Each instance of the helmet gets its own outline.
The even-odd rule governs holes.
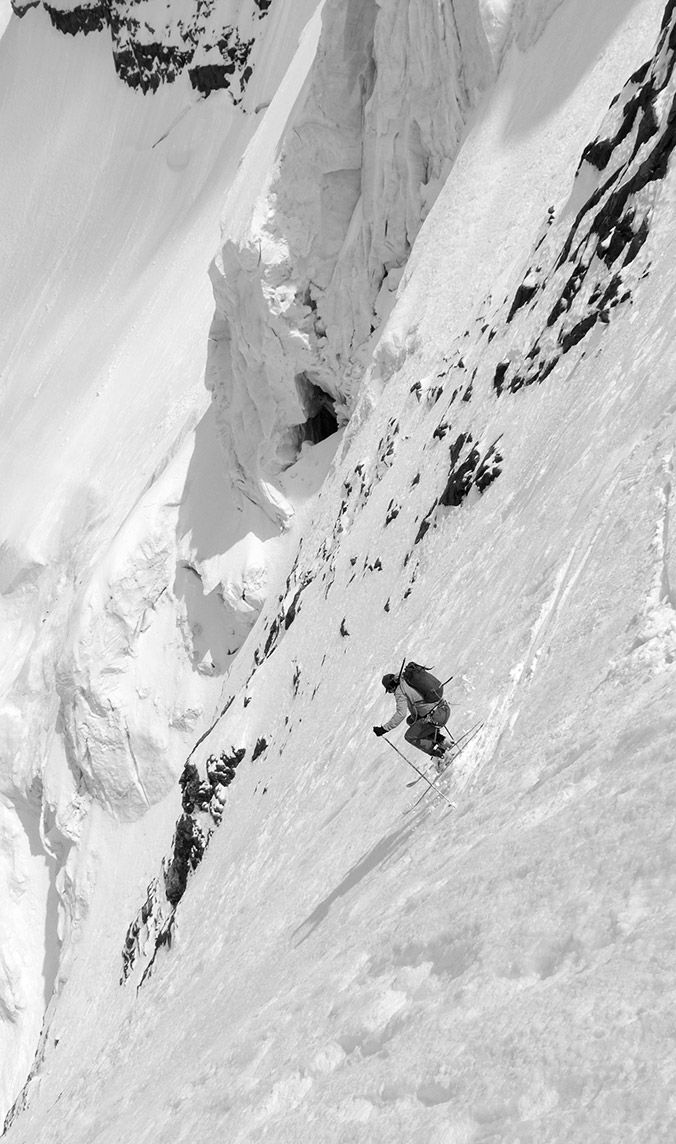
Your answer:
[[[382,677],[382,684],[387,692],[393,692],[396,688],[398,680],[394,674],[388,673]]]

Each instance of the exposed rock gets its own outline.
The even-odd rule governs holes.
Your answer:
[[[513,298],[507,321],[516,320],[522,307],[540,305],[546,317],[540,331],[519,361],[516,356],[496,363],[493,385],[498,395],[506,389],[513,392],[546,379],[561,356],[580,344],[598,324],[607,325],[614,309],[632,299],[631,270],[636,280],[647,272],[647,265],[634,266],[642,253],[649,234],[654,205],[654,185],[665,177],[676,145],[676,10],[671,0],[666,7],[655,57],[636,70],[612,105],[598,137],[585,146],[567,210],[556,224],[551,212],[538,246],[538,267],[528,272]]]
[[[139,963],[146,966],[139,982],[139,988],[151,972],[158,950],[171,945],[175,910],[186,891],[190,876],[201,862],[214,829],[222,820],[226,797],[225,790],[234,779],[236,770],[246,753],[245,748],[233,749],[229,753],[224,750],[217,756],[212,754],[206,760],[204,778],[195,762],[187,761],[179,781],[182,793],[182,814],[177,821],[170,856],[163,861],[161,875],[149,884],[145,901],[127,930],[122,951],[122,985],[134,973]],[[261,742],[266,747],[265,740],[258,740],[256,750]]]
[[[252,755],[252,761],[255,761],[267,750],[268,744],[265,738],[261,736],[256,743]]]
[[[100,2],[84,3],[72,8],[65,9],[54,5],[45,0],[44,6],[54,27],[61,32],[72,35],[82,34],[86,35],[90,33],[100,31],[108,25],[110,8],[107,3]]]
[[[205,96],[216,90],[227,90],[236,104],[240,104],[254,70],[250,57],[257,38],[259,25],[270,9],[273,0],[243,0],[224,9],[216,0],[196,0],[186,20],[185,6],[174,0],[168,0],[162,10],[146,0],[37,0],[33,4],[13,0],[14,11],[20,16],[42,3],[55,29],[69,35],[86,35],[109,28],[116,71],[125,84],[146,94],[156,91],[161,84],[173,82],[187,69],[193,87]]]
[[[190,814],[184,814],[177,823],[173,846],[173,854],[164,876],[166,897],[170,904],[175,908],[186,890],[189,873],[196,869],[202,859],[206,845],[206,838]]]

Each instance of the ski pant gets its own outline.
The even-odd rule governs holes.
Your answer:
[[[420,718],[408,728],[404,736],[406,741],[424,753],[432,755],[434,751],[443,741],[440,727],[428,719]]]

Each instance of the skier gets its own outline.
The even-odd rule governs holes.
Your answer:
[[[374,726],[373,731],[376,736],[381,736],[394,729],[401,723],[408,713],[407,721],[409,728],[405,734],[406,741],[421,751],[435,759],[440,760],[444,758],[448,747],[453,745],[453,740],[449,743],[444,742],[442,728],[449,718],[450,710],[447,702],[443,699],[432,702],[427,702],[419,692],[401,676],[388,673],[382,679],[383,688],[396,699],[396,712],[387,723],[381,726]]]

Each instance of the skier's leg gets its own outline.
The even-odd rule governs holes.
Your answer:
[[[430,713],[429,719],[434,725],[436,729],[436,740],[437,744],[447,747],[454,745],[455,740],[447,725],[450,714],[450,706],[446,700],[442,700]]]
[[[443,753],[443,749],[437,740],[437,729],[429,720],[419,719],[405,732],[405,740],[424,753],[432,757],[439,757]]]

